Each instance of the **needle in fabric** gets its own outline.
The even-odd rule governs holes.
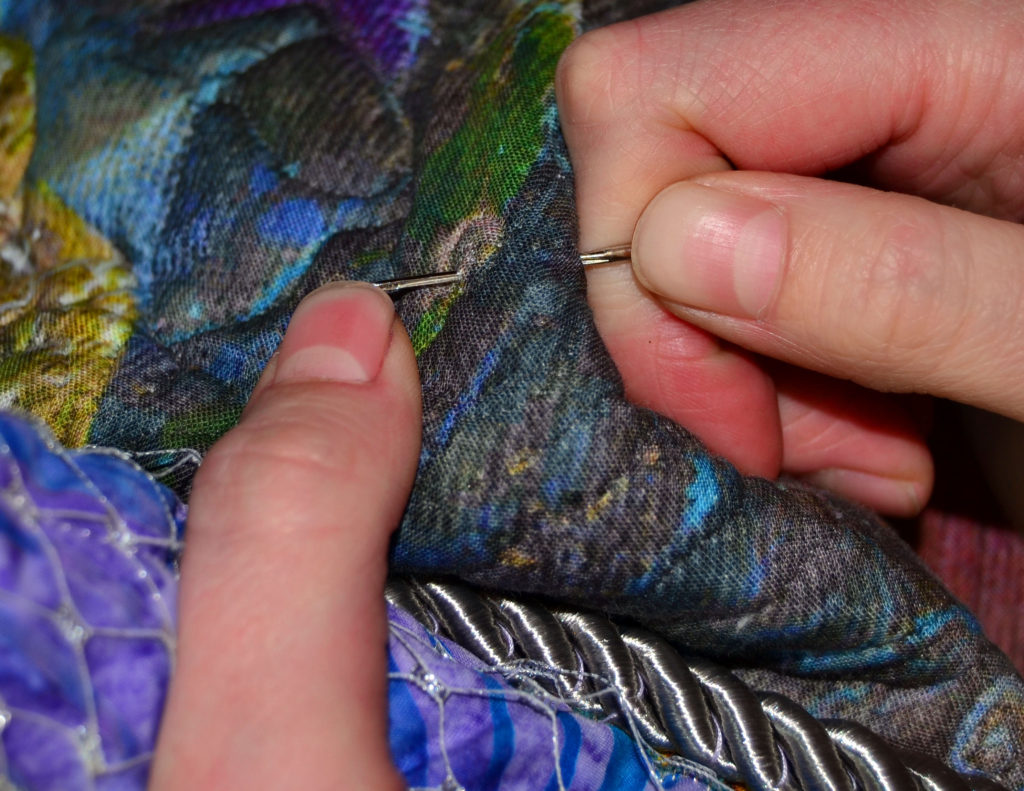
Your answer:
[[[631,260],[631,247],[628,243],[589,253],[581,254],[580,261],[584,267],[626,262]]]
[[[442,272],[432,274],[399,279],[376,282],[372,284],[389,294],[394,294],[414,289],[450,285],[461,282],[463,278],[460,272]]]
[[[395,294],[414,289],[451,285],[462,281],[462,275],[458,272],[443,272],[432,274],[377,282],[373,284],[389,294]],[[631,249],[629,245],[621,245],[580,255],[581,264],[585,267],[624,262],[631,260]]]

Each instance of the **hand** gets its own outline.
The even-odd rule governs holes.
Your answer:
[[[302,788],[306,791],[403,787],[388,753],[386,711],[387,624],[383,594],[389,536],[401,517],[416,469],[421,429],[420,393],[412,347],[386,294],[362,284],[325,286],[306,298],[295,313],[278,355],[269,363],[240,421],[207,455],[193,486],[182,572],[177,665],[161,730],[150,787],[156,791]]]
[[[561,63],[558,85],[562,121],[577,176],[582,250],[633,240],[635,276],[625,266],[588,273],[595,319],[634,399],[677,419],[747,472],[773,476],[781,470],[807,476],[889,513],[908,515],[921,507],[931,487],[932,469],[919,425],[906,402],[807,372],[806,367],[878,390],[933,393],[1024,419],[1024,227],[1024,87],[1024,8],[1013,2],[968,3],[940,0],[905,3],[719,0],[702,2],[586,34],[569,49]],[[820,178],[838,172],[879,190]],[[770,363],[746,350],[797,365]]]

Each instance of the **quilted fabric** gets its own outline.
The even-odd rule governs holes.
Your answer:
[[[413,336],[424,386],[425,430],[419,477],[392,556],[395,570],[446,574],[508,591],[531,591],[634,618],[694,652],[728,662],[756,686],[792,695],[817,715],[857,719],[901,744],[935,754],[962,770],[987,773],[1014,787],[1024,788],[1024,682],[964,610],[890,531],[869,514],[815,490],[744,477],[705,450],[684,428],[629,404],[588,313],[575,242],[571,172],[558,128],[551,84],[557,57],[580,27],[647,10],[651,4],[394,0],[366,5],[355,0],[4,0],[0,23],[20,40],[5,44],[6,237],[5,282],[17,284],[4,315],[2,386],[6,402],[45,416],[60,436],[173,458],[203,450],[232,424],[302,294],[334,278],[378,279],[455,268],[466,274],[462,289],[403,296],[399,310]],[[37,140],[23,188],[15,188],[32,139],[29,58],[23,40],[36,56]]]
[[[177,566],[186,511],[174,495],[126,458],[103,449],[66,451],[23,419],[0,412],[0,763],[3,778],[24,791],[141,791],[145,788],[163,705],[174,664]],[[681,759],[667,759],[638,747],[625,731],[578,716],[534,685],[532,690],[514,688],[505,674],[489,667],[457,646],[434,636],[399,608],[389,607],[390,739],[393,753],[409,787],[570,790],[677,788],[681,791],[725,791],[727,787]]]
[[[450,642],[434,637],[404,611],[390,606],[390,739],[392,754],[410,787],[556,791],[661,791],[730,791],[730,787],[702,768],[677,757],[660,755],[648,748],[640,748],[628,732],[569,712],[564,703],[554,701],[534,684],[511,686],[507,677]],[[510,666],[506,676],[522,681],[522,675]]]
[[[124,458],[102,450],[63,451],[27,423],[0,412],[0,778],[0,785],[31,791],[121,791],[144,788],[174,659],[177,580],[175,565],[186,513],[174,495]]]

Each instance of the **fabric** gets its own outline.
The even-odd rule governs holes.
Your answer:
[[[956,597],[970,607],[984,624],[987,636],[1010,656],[1018,670],[1024,669],[1024,570],[1024,535],[998,522],[981,521],[935,510],[926,513],[921,521],[919,545],[921,557],[949,587]]]
[[[1024,682],[977,625],[896,535],[869,513],[805,486],[743,478],[680,426],[629,404],[587,309],[575,235],[571,172],[558,125],[551,84],[558,55],[582,27],[653,9],[651,3],[493,2],[293,0],[3,0],[0,23],[11,35],[1,88],[12,123],[4,127],[7,218],[3,281],[11,284],[2,335],[4,402],[44,416],[62,440],[115,446],[170,465],[204,450],[233,423],[302,294],[338,278],[381,279],[455,268],[466,274],[461,289],[405,295],[398,306],[417,350],[424,390],[425,430],[419,476],[391,558],[395,571],[443,574],[507,591],[534,592],[634,619],[668,637],[684,650],[725,661],[756,686],[793,696],[818,716],[856,719],[897,742],[1024,789]],[[37,140],[22,188],[16,188],[32,137],[29,55],[30,44],[37,62]]]
[[[940,402],[936,404],[935,429],[929,439],[936,465],[935,495],[907,535],[917,552],[958,598],[974,612],[984,626],[986,635],[1005,652],[1020,672],[1024,672],[1024,532],[1013,528],[989,482],[985,471],[992,468],[992,459],[970,432],[989,431],[998,436],[1006,434],[997,427],[972,425],[977,422],[955,405]]]
[[[124,791],[144,788],[174,659],[177,580],[175,565],[186,513],[173,494],[120,456],[103,450],[65,452],[27,423],[0,412],[0,770],[0,785],[27,791]]]
[[[523,677],[514,666],[498,673],[456,645],[431,635],[403,610],[389,606],[391,629],[390,654],[390,732],[392,754],[410,787],[460,787],[470,789],[607,790],[674,789],[678,791],[730,791],[731,787],[715,779],[708,771],[677,758],[659,755],[638,745],[626,731],[570,713],[564,703],[552,699],[534,683],[512,688],[507,677]]]
[[[176,497],[126,458],[102,449],[66,451],[23,419],[0,412],[0,725],[5,777],[19,789],[143,791],[173,664],[178,561],[186,510]],[[682,791],[726,791],[727,787],[699,768],[643,750],[622,730],[578,716],[537,687],[519,691],[508,682],[517,670],[495,671],[457,646],[434,636],[399,608],[389,607],[390,735],[393,752],[410,787],[573,790],[678,788]]]

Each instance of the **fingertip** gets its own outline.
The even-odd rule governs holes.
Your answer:
[[[804,480],[860,503],[887,516],[904,518],[916,516],[922,511],[930,495],[931,483],[920,480],[903,480],[854,469],[833,468],[819,471],[803,476]]]
[[[394,319],[394,307],[388,296],[370,284],[345,282],[329,284],[311,293],[297,307],[280,348],[274,379],[274,383],[297,383],[311,381],[331,381],[349,384],[361,384],[373,381],[379,372],[390,345]]]
[[[934,478],[933,460],[921,426],[920,413],[927,412],[930,402],[871,391],[854,384],[777,363],[768,365],[778,385],[780,415],[782,420],[784,472],[816,484],[890,516],[911,516],[919,512],[929,498]]]
[[[742,318],[757,318],[768,309],[777,291],[788,246],[788,222],[784,212],[770,202],[684,180],[662,190],[645,209],[638,222],[633,237],[633,267],[641,283],[662,299],[701,310]]]
[[[616,86],[625,78],[623,56],[628,50],[623,45],[620,26],[613,25],[595,29],[575,38],[563,52],[557,65],[555,79],[555,94],[563,126],[589,126],[606,121],[608,116],[622,111]]]
[[[416,464],[422,421],[421,396],[418,369],[410,340],[389,296],[369,283],[344,281],[320,287],[305,297],[296,309],[278,351],[271,357],[244,410],[239,427],[244,435],[262,425],[260,445],[280,446],[280,435],[309,434],[328,440],[332,430],[344,432],[350,447],[376,446],[380,452],[373,455],[372,464],[390,464],[403,471]],[[240,438],[232,432],[217,445],[229,445]],[[310,457],[326,458],[310,450]]]
[[[386,368],[390,371],[386,379],[418,404],[419,394],[418,375],[405,329],[395,312],[391,298],[373,284],[355,281],[331,282],[306,295],[294,311],[281,344],[266,363],[242,413],[242,420],[256,409],[256,404],[273,384],[297,384],[333,381],[340,384],[369,384]],[[399,357],[397,362],[386,364],[394,356]]]
[[[588,273],[589,297],[601,335],[623,379],[626,397],[634,403],[653,410],[679,423],[698,437],[714,453],[728,459],[743,473],[771,478],[779,473],[782,455],[782,439],[777,400],[773,382],[750,355],[721,341],[699,328],[686,324],[638,289],[628,268],[608,268],[604,271]]]
[[[671,33],[652,15],[589,31],[574,41],[563,53],[556,74],[556,94],[560,120],[573,167],[576,188],[581,246],[586,250],[623,243],[630,238],[640,212],[656,193],[674,182],[703,173],[730,169],[719,150],[694,129],[676,103],[680,85],[665,75],[656,52],[670,45]],[[660,41],[652,52],[652,36]]]

